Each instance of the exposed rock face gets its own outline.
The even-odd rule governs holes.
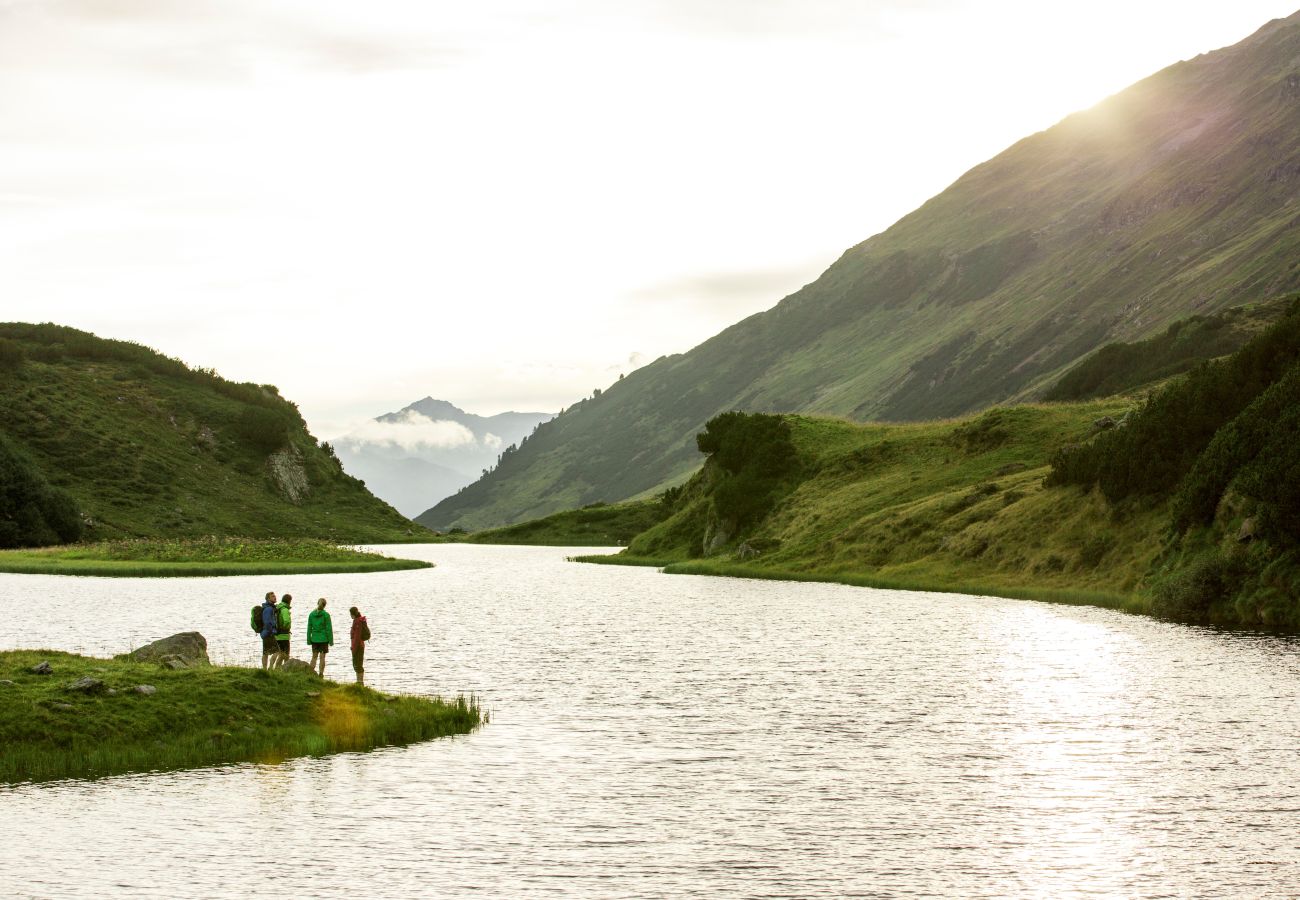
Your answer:
[[[748,542],[743,542],[737,549],[734,555],[737,560],[749,560],[757,557],[761,554],[759,550],[751,546]]]
[[[161,639],[125,655],[128,659],[139,662],[154,662],[174,668],[186,668],[198,665],[210,665],[206,640],[199,632],[185,632]]]
[[[40,675],[48,675],[53,674],[53,669],[48,661],[44,661],[31,668],[31,672]]]
[[[1247,517],[1241,524],[1237,537],[1238,542],[1246,543],[1256,539],[1258,530],[1257,521],[1255,517]]]
[[[272,481],[280,495],[290,502],[296,504],[301,502],[310,492],[310,486],[303,463],[301,452],[292,444],[270,455],[268,465]]]
[[[714,554],[726,544],[732,537],[736,527],[735,523],[725,519],[715,521],[711,520],[706,527],[706,531],[703,541],[703,548],[705,556]]]

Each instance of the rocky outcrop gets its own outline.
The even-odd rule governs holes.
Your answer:
[[[88,694],[97,694],[106,692],[106,685],[102,680],[89,676],[84,676],[66,685],[65,690],[73,692],[78,692]]]
[[[199,632],[184,632],[156,641],[124,655],[126,659],[137,662],[153,662],[176,669],[212,665],[208,656],[206,639]]]
[[[301,452],[292,444],[273,453],[267,461],[271,479],[277,491],[283,498],[291,503],[298,504],[310,494],[310,486],[304,466]]]
[[[300,659],[288,658],[281,668],[287,671],[303,671],[314,672],[309,663]]]
[[[53,669],[48,661],[44,661],[31,668],[31,673],[39,675],[49,675],[53,674]]]

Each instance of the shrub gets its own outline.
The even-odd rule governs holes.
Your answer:
[[[269,454],[282,447],[288,439],[289,424],[283,415],[274,410],[259,406],[247,406],[237,417],[234,424],[235,433],[245,442],[261,453]]]
[[[64,491],[49,484],[31,462],[0,435],[0,547],[38,546],[72,542],[78,540],[82,533],[82,521],[75,501]]]
[[[1228,557],[1216,549],[1208,552],[1153,585],[1152,593],[1152,610],[1156,615],[1187,622],[1204,622],[1210,620],[1213,609],[1231,599],[1239,591],[1245,576],[1245,567],[1240,559]]]
[[[8,339],[0,338],[0,372],[16,372],[21,368],[26,358],[23,348],[16,342]]]

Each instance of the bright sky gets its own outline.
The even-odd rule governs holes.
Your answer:
[[[1089,5],[1000,0],[0,0],[0,320],[52,321],[143,343],[234,379],[278,384],[323,438],[430,394],[484,415],[508,409],[556,410],[661,354],[683,351],[810,281],[848,247],[883,229],[980,161],[1168,64],[1233,42],[1291,11],[1296,0],[1094,0]]]

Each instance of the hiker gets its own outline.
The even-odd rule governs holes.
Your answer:
[[[292,596],[286,593],[277,607],[277,630],[276,637],[279,656],[275,664],[275,668],[282,668],[290,657],[291,611]]]
[[[364,685],[364,662],[365,644],[371,636],[365,617],[361,615],[357,607],[353,606],[349,611],[352,621],[350,634],[353,665],[356,673],[356,680],[358,685]]]
[[[268,592],[265,596],[264,601],[260,608],[261,622],[260,634],[263,642],[262,669],[267,670],[278,656],[279,648],[276,636],[278,628],[278,614],[276,606],[276,595],[272,592]]]
[[[328,602],[323,597],[318,600],[316,608],[309,614],[307,622],[307,640],[312,650],[311,667],[323,679],[326,661],[326,655],[333,643],[332,622],[330,614],[324,610]],[[319,659],[319,668],[317,671],[317,663]]]

